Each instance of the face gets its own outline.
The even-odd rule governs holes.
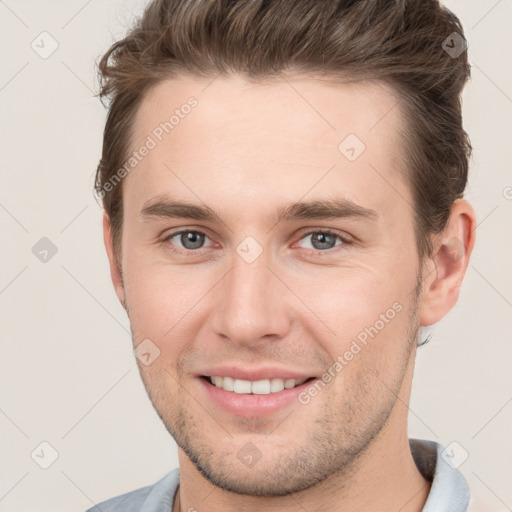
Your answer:
[[[401,156],[401,116],[391,91],[376,83],[337,85],[312,79],[298,78],[256,84],[235,77],[203,82],[184,77],[161,83],[146,96],[134,124],[133,149],[155,142],[123,181],[124,213],[122,244],[122,299],[126,301],[135,346],[145,347],[140,372],[155,409],[183,452],[212,484],[237,493],[279,495],[304,489],[350,467],[394,417],[398,393],[406,387],[417,338],[420,267],[415,243],[411,193],[406,181]],[[172,129],[161,125],[178,109]]]

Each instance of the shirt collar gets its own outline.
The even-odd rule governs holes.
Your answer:
[[[409,439],[412,456],[419,470],[426,479],[432,482],[430,492],[422,512],[466,512],[470,499],[470,490],[466,480],[462,473],[450,463],[450,458],[442,445],[433,441],[414,439]]]

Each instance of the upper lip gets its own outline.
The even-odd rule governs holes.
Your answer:
[[[311,378],[313,375],[294,370],[275,367],[257,367],[251,368],[233,365],[223,365],[219,366],[211,367],[199,373],[200,376],[212,377],[213,376],[230,377],[234,379],[249,380],[249,381],[268,380],[276,378],[301,380]]]

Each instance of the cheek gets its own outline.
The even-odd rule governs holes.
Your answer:
[[[289,278],[290,286],[308,307],[301,307],[301,320],[312,337],[322,344],[333,360],[349,351],[347,358],[360,359],[363,351],[376,357],[393,355],[402,351],[407,341],[413,295],[411,291],[415,282],[412,270],[400,274],[385,272],[380,269],[331,269],[322,276],[319,271],[311,280],[296,276],[294,281]],[[355,352],[358,356],[352,357]]]
[[[127,300],[130,311],[130,322],[137,342],[142,337],[154,338],[164,343],[167,338],[175,337],[191,322],[182,320],[197,317],[201,309],[197,307],[200,300],[208,295],[215,282],[205,271],[196,267],[192,270],[192,266],[172,266],[144,259],[144,255],[135,254],[126,260],[126,272],[125,287]]]

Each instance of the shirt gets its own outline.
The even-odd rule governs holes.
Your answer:
[[[460,471],[451,465],[449,461],[450,457],[442,456],[444,448],[441,444],[433,441],[414,439],[409,439],[412,456],[419,470],[426,479],[432,482],[430,491],[422,512],[466,512],[471,498],[469,487],[465,478]],[[87,510],[86,512],[172,512],[172,507],[179,482],[179,467],[168,473],[155,483],[104,501]]]

